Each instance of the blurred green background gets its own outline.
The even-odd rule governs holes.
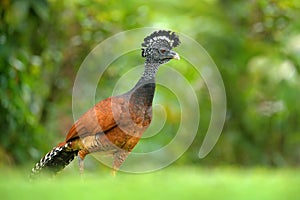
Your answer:
[[[145,27],[162,27],[186,34],[201,44],[216,63],[224,81],[227,97],[227,113],[225,125],[219,141],[207,157],[199,159],[197,155],[210,119],[210,96],[204,84],[199,84],[199,78],[195,71],[184,68],[185,62],[172,62],[175,68],[183,73],[193,86],[198,87],[197,92],[201,117],[199,133],[188,150],[173,166],[215,167],[219,166],[292,168],[300,166],[300,107],[298,102],[300,98],[300,3],[296,0],[259,0],[247,1],[217,0],[194,1],[190,0],[145,1],[93,0],[47,0],[1,0],[0,5],[0,150],[0,166],[31,166],[52,147],[62,140],[73,122],[72,111],[72,88],[76,73],[87,54],[99,43],[109,37],[124,30]],[[144,148],[151,150],[168,143],[175,135],[180,117],[174,95],[165,93],[163,88],[158,88],[155,100],[164,103],[167,114],[167,123],[161,133],[150,141]],[[114,85],[124,72],[141,63],[142,59],[135,55],[125,62],[121,69],[112,66],[106,71],[99,84],[97,101],[110,95]],[[91,163],[91,168],[97,168],[100,162]],[[137,149],[143,149],[143,145],[139,144]]]

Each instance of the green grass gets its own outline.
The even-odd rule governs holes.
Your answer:
[[[12,199],[41,199],[43,200],[52,199],[137,199],[142,200],[151,199],[241,199],[245,200],[250,199],[298,199],[299,195],[300,179],[300,174],[299,170],[283,170],[249,169],[245,170],[239,169],[225,168],[209,170],[209,169],[183,167],[181,168],[167,168],[154,173],[142,174],[130,174],[118,173],[115,178],[108,173],[100,172],[86,173],[84,177],[82,178],[72,173],[62,173],[57,177],[53,179],[43,179],[30,182],[22,173],[13,171],[1,170],[0,181],[0,198],[5,200]]]

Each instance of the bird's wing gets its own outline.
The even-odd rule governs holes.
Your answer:
[[[104,133],[109,130],[116,126],[117,126],[115,113],[114,115],[112,109],[112,103],[118,103],[119,99],[114,99],[114,97],[113,97],[103,100],[90,109],[77,120],[71,128],[68,133],[66,137],[66,142],[79,137],[80,138],[90,135],[95,135],[95,134],[103,132]]]

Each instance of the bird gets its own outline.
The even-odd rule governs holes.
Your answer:
[[[179,54],[171,49],[177,47],[181,43],[177,34],[169,30],[157,30],[144,38],[141,49],[141,56],[145,59],[144,66],[144,70],[140,78],[132,89],[125,93],[107,98],[97,103],[80,117],[71,127],[64,141],[60,143],[48,152],[32,169],[30,175],[32,179],[36,177],[43,172],[50,173],[54,175],[61,171],[77,156],[79,164],[79,170],[82,174],[84,170],[84,158],[89,154],[99,152],[112,156],[113,160],[112,167],[112,172],[114,176],[127,157],[139,141],[142,135],[150,125],[152,117],[152,106],[156,85],[156,74],[160,65],[164,64],[173,59],[180,60]]]

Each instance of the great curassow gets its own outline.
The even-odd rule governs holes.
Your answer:
[[[180,40],[174,32],[162,30],[154,32],[145,38],[142,44],[142,55],[145,59],[144,71],[141,77],[135,86],[129,91],[123,94],[102,100],[84,114],[76,121],[67,134],[65,141],[61,142],[44,156],[35,166],[31,172],[31,178],[33,178],[42,171],[47,171],[55,174],[60,171],[66,166],[78,155],[80,172],[83,172],[83,160],[87,154],[95,152],[103,152],[113,156],[113,173],[115,173],[138,142],[143,134],[150,124],[152,116],[152,103],[155,90],[155,79],[156,73],[160,65],[166,63],[172,59],[180,59],[179,55],[171,49],[180,44]]]

